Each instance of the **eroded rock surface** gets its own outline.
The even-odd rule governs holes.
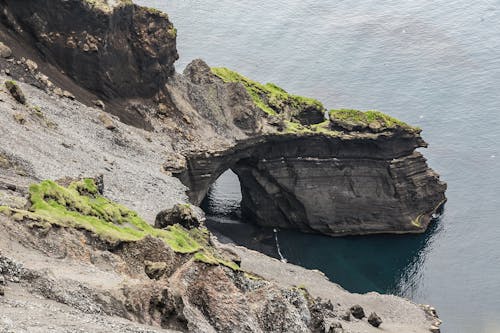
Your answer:
[[[60,0],[44,0],[30,1],[2,0],[0,4],[1,12],[0,21],[14,32],[27,43],[36,47],[46,60],[60,68],[83,87],[106,97],[150,97],[157,93],[159,89],[174,72],[173,62],[178,58],[176,47],[176,31],[166,14],[135,5],[130,1],[115,1],[113,6],[104,1]]]

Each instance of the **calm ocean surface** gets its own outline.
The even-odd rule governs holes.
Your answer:
[[[379,291],[403,295],[417,302],[435,304],[443,321],[443,332],[500,333],[500,5],[498,0],[455,1],[433,0],[411,1],[407,0],[389,1],[259,0],[248,2],[221,0],[139,0],[135,2],[167,11],[178,29],[179,71],[194,58],[203,58],[212,66],[227,66],[261,82],[274,82],[291,92],[320,99],[329,108],[349,107],[363,109],[378,109],[421,127],[430,147],[423,152],[431,165],[449,185],[444,216],[425,235],[331,238],[280,231],[278,237],[283,255],[291,262],[322,270],[333,280],[353,292]],[[211,221],[237,238],[244,238],[265,250],[273,251],[272,230],[255,231],[233,219],[226,213],[237,211],[239,186],[235,176],[227,173],[214,187],[208,204],[216,216]]]

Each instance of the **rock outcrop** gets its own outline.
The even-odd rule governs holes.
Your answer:
[[[423,232],[435,213],[445,201],[444,193],[446,186],[435,172],[428,168],[425,158],[416,149],[427,145],[420,136],[419,130],[378,112],[364,113],[352,110],[331,111],[330,119],[311,126],[303,126],[294,122],[292,116],[285,112],[284,128],[270,126],[275,116],[260,112],[266,124],[262,131],[234,141],[229,147],[211,152],[195,153],[187,157],[186,170],[177,171],[176,176],[189,188],[188,194],[193,204],[200,204],[212,183],[227,169],[232,169],[239,177],[242,193],[242,212],[260,225],[295,229],[332,235],[383,233]],[[196,81],[214,87],[222,83],[206,72],[205,77]],[[230,82],[226,85],[238,84]]]
[[[130,1],[115,1],[99,0],[93,1],[71,0],[42,0],[32,1],[0,0],[0,22],[11,30],[12,34],[40,52],[44,59],[62,70],[81,86],[106,98],[153,97],[174,73],[174,63],[178,56],[176,48],[176,31],[167,15],[158,11],[135,5]]]

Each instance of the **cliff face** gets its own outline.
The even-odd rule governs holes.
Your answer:
[[[232,169],[240,178],[242,194],[242,211],[260,225],[299,229],[304,231],[335,235],[351,234],[420,232],[425,230],[433,214],[445,200],[444,193],[446,186],[428,166],[422,155],[414,150],[420,143],[420,138],[395,134],[391,136],[375,135],[352,137],[332,137],[328,135],[269,135],[256,140],[241,142],[230,150],[207,156],[193,156],[188,159],[188,170],[178,176],[190,188],[189,195],[193,202],[200,203],[213,181],[228,168]]]
[[[109,6],[105,0],[86,1],[76,0],[44,0],[34,1],[0,0],[0,6],[3,10],[0,14],[0,21],[11,30],[28,45],[35,47],[49,63],[58,67],[80,85],[101,96],[109,98],[150,97],[157,93],[174,71],[174,63],[178,57],[176,47],[176,31],[166,14],[135,5],[130,1],[115,1]]]
[[[196,95],[187,93],[182,101],[174,99],[180,105],[191,105],[194,110],[201,110],[203,115],[219,133],[234,139],[225,146],[188,155],[186,169],[177,171],[176,175],[189,189],[187,193],[193,203],[200,204],[209,188],[224,171],[231,168],[239,177],[243,197],[241,207],[244,214],[259,225],[297,229],[308,232],[317,232],[329,235],[423,232],[434,214],[445,201],[446,184],[440,181],[438,175],[427,166],[425,158],[415,149],[428,146],[420,136],[420,130],[378,112],[363,112],[352,110],[331,110],[328,120],[308,117],[314,121],[302,122],[311,106],[306,104],[321,105],[317,102],[305,100],[302,104],[295,102],[299,97],[289,95],[274,85],[261,85],[246,78],[218,70],[213,75],[198,61],[187,67],[190,75],[183,78],[189,82],[189,90],[172,81],[168,84],[182,90],[197,91]],[[231,118],[224,114],[239,114],[227,105],[206,108],[207,100],[220,100],[222,95],[213,92],[222,90],[224,86],[235,87],[239,84],[248,90],[247,97],[240,93],[242,100],[248,102],[250,96],[255,104],[268,103],[259,110],[247,109],[260,115],[261,131],[245,132],[246,136],[234,136],[235,131],[226,126]],[[226,77],[236,77],[241,82],[229,82]],[[290,112],[290,104],[296,105],[296,111]],[[295,123],[294,115],[304,115]],[[260,118],[249,117],[250,122]]]

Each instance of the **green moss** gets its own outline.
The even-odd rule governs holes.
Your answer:
[[[296,110],[296,112],[305,109],[313,107],[314,108],[324,109],[322,103],[314,99],[290,94],[278,86],[272,83],[262,84],[245,77],[238,73],[227,68],[221,67],[217,68],[212,68],[211,71],[225,82],[237,82],[242,83],[250,95],[255,104],[266,113],[270,115],[275,115],[281,113],[288,107]]]
[[[337,120],[342,121],[346,121],[352,123],[356,125],[364,126],[368,126],[371,124],[373,126],[379,126],[382,128],[386,128],[391,129],[399,127],[407,130],[415,132],[419,132],[420,128],[411,126],[402,121],[378,111],[362,111],[350,109],[341,109],[337,110],[330,110],[329,112],[330,120],[334,121]]]
[[[225,260],[210,243],[210,232],[205,228],[196,228],[188,230],[179,225],[170,226],[165,229],[156,229],[139,217],[137,213],[100,195],[94,180],[89,178],[73,182],[67,187],[63,187],[52,181],[46,180],[30,186],[29,190],[31,205],[29,210],[16,209],[5,206],[0,206],[0,213],[9,216],[18,221],[31,220],[33,226],[45,228],[55,225],[63,227],[83,229],[91,232],[103,239],[111,241],[136,241],[148,236],[156,237],[161,239],[177,253],[193,253],[195,260],[213,264],[221,264],[236,270],[240,268],[233,262]]]
[[[192,253],[201,249],[200,244],[190,235],[188,230],[176,225],[165,230],[154,228],[139,217],[137,213],[98,194],[97,187],[92,179],[86,179],[69,184],[67,188],[61,186],[50,180],[46,180],[31,186],[29,190],[30,194],[31,207],[29,212],[19,212],[34,220],[43,220],[55,225],[85,229],[104,239],[115,241],[121,240],[132,241],[141,239],[148,235],[160,238],[166,242],[174,251],[182,253]]]
[[[240,267],[235,263],[231,261],[225,260],[224,259],[219,257],[208,251],[201,251],[196,253],[193,257],[195,261],[203,262],[204,263],[211,265],[222,265],[236,271],[240,270]]]

